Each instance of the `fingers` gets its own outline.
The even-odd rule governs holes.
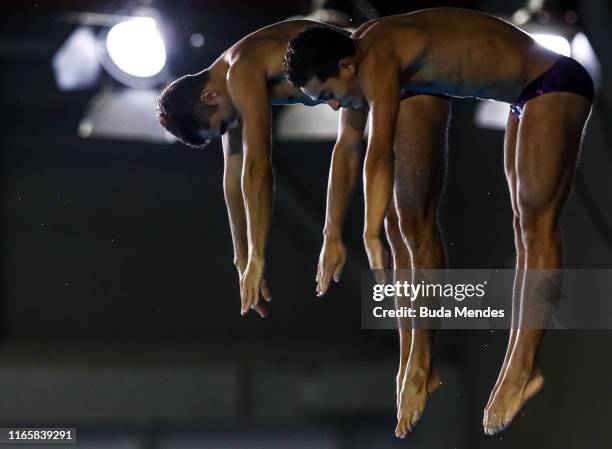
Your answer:
[[[337,265],[334,271],[333,278],[336,283],[340,282],[341,277],[345,262],[347,261],[344,259]]]
[[[256,311],[259,315],[262,318],[266,318],[268,315],[267,311],[264,305],[263,304],[259,304],[257,305],[252,307],[252,309]]]
[[[241,315],[245,316],[247,312],[251,309],[258,313],[261,318],[265,318],[269,315],[268,314],[266,307],[262,304],[254,304],[250,306],[244,304],[241,308]]]
[[[251,309],[255,310],[262,318],[267,316],[267,311],[263,304],[259,305],[259,296],[260,290],[262,295],[267,302],[271,301],[272,297],[266,281],[263,278],[258,285],[249,282],[249,279],[245,277],[240,281],[241,299],[241,315],[245,315]]]
[[[260,287],[261,294],[266,302],[270,302],[272,300],[272,296],[269,288],[265,279],[262,279]]]
[[[327,291],[332,278],[339,265],[334,263],[330,264],[323,264],[320,277],[319,278],[319,282],[317,288],[317,296],[321,297],[326,294]],[[342,268],[340,265],[340,272]]]
[[[248,279],[246,279],[241,282],[241,315],[245,315],[249,311],[251,307],[257,305],[257,302],[255,302],[253,297],[254,295],[252,285],[252,283],[248,282]]]
[[[317,294],[317,296],[320,296],[319,292],[321,291],[322,281],[322,275],[324,268],[324,259],[323,254],[321,254],[317,266],[317,271],[315,280],[317,285],[316,286],[315,290]]]
[[[345,260],[340,261],[342,262],[331,264],[323,264],[320,269],[318,276],[317,295],[318,297],[322,297],[326,293],[328,289],[332,279],[336,282],[340,282],[341,277],[345,262]]]
[[[249,295],[248,290],[248,285],[246,282],[242,281],[241,282],[240,288],[241,292],[241,315],[245,315],[248,311],[250,306],[248,302]]]
[[[258,305],[258,301],[253,298],[253,289],[251,288],[245,287],[242,300],[241,315],[245,315],[251,309],[257,310]]]
[[[329,267],[323,267],[320,278],[317,288],[317,295],[318,297],[322,297],[326,292],[327,291],[330,280],[330,271]]]

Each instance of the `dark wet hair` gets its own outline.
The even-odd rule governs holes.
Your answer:
[[[210,78],[209,72],[206,70],[197,74],[183,76],[170,84],[162,92],[157,105],[159,121],[164,128],[176,137],[183,143],[194,148],[203,148],[211,141],[202,137],[198,132],[202,129],[206,129],[210,126],[208,118],[217,110],[217,106],[210,106],[201,101],[200,95]]]
[[[284,59],[284,70],[290,82],[297,87],[302,87],[315,75],[321,83],[330,77],[339,75],[339,62],[343,57],[352,56],[355,52],[355,47],[349,35],[327,27],[316,26],[307,29],[289,42]]]

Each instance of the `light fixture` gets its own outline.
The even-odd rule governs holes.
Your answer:
[[[122,83],[133,88],[150,88],[160,83],[164,78],[164,70],[166,62],[166,48],[162,37],[159,31],[155,20],[151,17],[133,17],[116,24],[109,29],[102,32],[99,43],[100,51],[100,62],[109,74]]]
[[[166,59],[166,52],[164,43],[157,29],[155,21],[148,17],[137,17],[117,24],[110,29],[106,37],[106,44],[108,52],[112,60],[120,69],[133,76],[146,78],[156,75],[163,69]]]
[[[96,86],[99,80],[101,70],[96,53],[96,39],[95,34],[89,26],[79,26],[73,32],[55,54],[52,58],[52,66],[54,73],[57,86],[60,90],[69,91],[92,88]]]

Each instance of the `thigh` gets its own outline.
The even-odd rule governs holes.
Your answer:
[[[518,132],[518,142],[516,158],[516,168],[518,191],[517,201],[521,218],[526,214],[533,212],[544,213],[553,224],[558,217],[570,191],[578,158],[584,127],[590,113],[591,105],[585,98],[575,94],[562,92],[556,92],[541,96],[527,102],[523,111]]]
[[[419,95],[400,102],[395,136],[394,149],[396,165],[395,178],[395,202],[401,219],[403,214],[412,212],[421,213],[437,203],[442,190],[446,168],[447,127],[450,110],[449,101],[436,97],[424,95]]]

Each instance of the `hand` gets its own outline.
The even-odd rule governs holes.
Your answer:
[[[266,278],[262,278],[260,289],[262,295],[267,302],[271,301],[271,295],[265,279]],[[238,260],[234,259],[234,264],[238,270],[239,280],[241,279],[246,269],[247,261],[243,260]],[[268,316],[267,310],[264,304],[258,304],[252,307],[260,316],[262,319]]]
[[[262,278],[260,289],[261,294],[267,302],[270,302],[272,298],[268,287],[265,278]],[[267,308],[261,302],[255,306],[252,307],[253,310],[258,313],[261,318],[264,318],[268,316]],[[239,278],[240,280],[246,268],[246,262],[242,265],[235,264],[238,270]]]
[[[241,315],[245,315],[251,308],[260,314],[261,318],[267,316],[267,312],[263,304],[259,304],[259,294],[261,294],[267,302],[271,301],[271,295],[265,279],[263,279],[264,264],[263,260],[257,259],[250,259],[245,269],[240,278],[241,304]]]
[[[317,285],[316,290],[318,298],[322,296],[326,293],[333,276],[334,282],[339,282],[347,257],[347,252],[345,246],[339,238],[329,238],[325,237],[319,258],[316,279]]]

